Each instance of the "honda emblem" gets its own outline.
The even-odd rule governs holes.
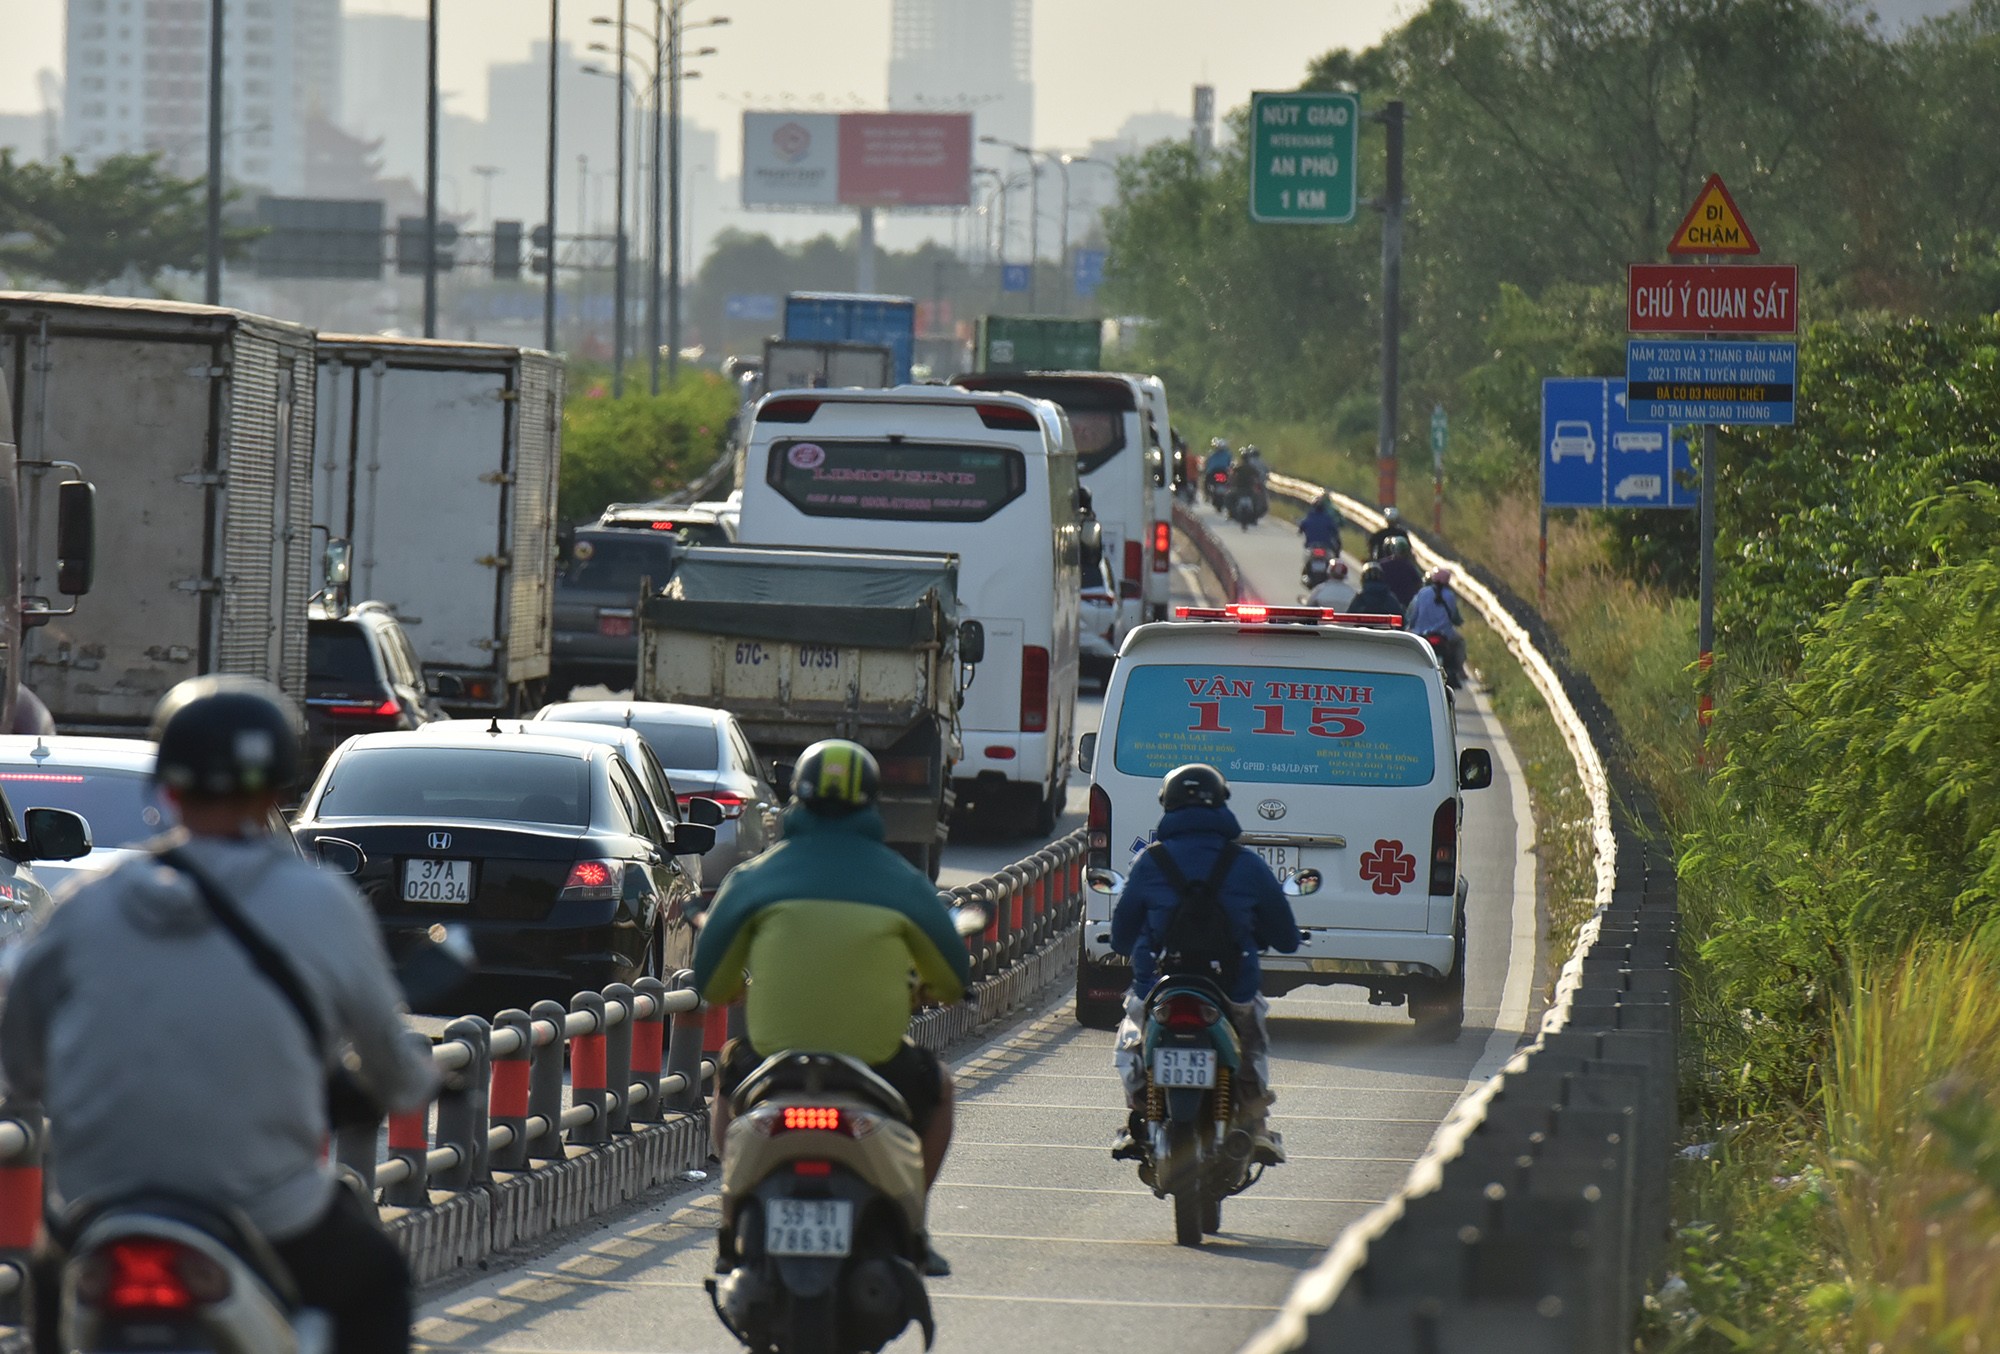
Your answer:
[[[451,833],[439,831],[430,833],[428,839],[428,845],[429,849],[442,851],[450,848],[452,841]]]
[[[1257,811],[1260,817],[1269,821],[1273,821],[1283,818],[1288,811],[1285,803],[1275,799],[1267,799],[1257,804]]]

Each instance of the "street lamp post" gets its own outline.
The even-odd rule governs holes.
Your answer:
[[[668,39],[669,202],[668,209],[669,228],[667,298],[667,355],[670,378],[677,378],[681,343],[682,267],[682,83],[699,73],[685,71],[684,36],[693,29],[729,26],[729,16],[716,16],[690,25],[681,16],[687,0],[670,0]],[[695,55],[710,55],[715,49],[706,47]]]
[[[617,121],[615,148],[616,159],[614,291],[613,398],[622,396],[626,350],[627,254],[625,195],[627,115],[626,100],[626,0],[618,0],[617,69],[616,105]]]
[[[438,0],[429,0],[427,31],[427,79],[425,185],[425,254],[423,274],[423,335],[428,338],[436,338],[438,289],[437,266],[438,204],[439,65]]]
[[[991,136],[981,136],[981,143],[1007,148],[1021,154],[1027,159],[1031,188],[1030,259],[1028,308],[1031,313],[1038,308],[1039,236],[1040,213],[1039,208],[1039,168],[1036,151],[1027,146]]]
[[[547,130],[547,145],[544,224],[548,234],[547,267],[544,285],[544,349],[551,352],[555,351],[557,314],[557,206],[559,46],[559,0],[550,0]]]
[[[207,155],[204,300],[210,305],[219,305],[221,300],[223,173],[223,138],[224,116],[223,90],[224,26],[223,0],[211,0],[208,85]]]

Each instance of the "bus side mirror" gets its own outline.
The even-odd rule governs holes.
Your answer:
[[[1084,519],[1079,525],[1079,543],[1080,557],[1086,565],[1095,567],[1101,564],[1103,553],[1102,524],[1093,517]]]
[[[81,479],[61,482],[58,489],[57,552],[57,588],[65,596],[83,596],[91,590],[94,573],[94,545],[95,537],[94,484]]]
[[[958,631],[958,657],[960,662],[968,664],[979,664],[985,656],[984,625],[978,620],[961,621]]]

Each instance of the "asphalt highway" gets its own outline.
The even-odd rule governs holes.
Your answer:
[[[1518,764],[1482,699],[1460,701],[1460,743],[1495,749],[1495,787],[1466,797],[1462,870],[1470,878],[1467,1025],[1450,1046],[1420,1044],[1402,1008],[1371,1008],[1360,989],[1313,989],[1273,1003],[1274,1125],[1282,1130],[1291,1160],[1223,1207],[1223,1232],[1196,1251],[1174,1246],[1170,1203],[1152,1198],[1128,1164],[1111,1161],[1106,1146],[1124,1116],[1107,1033],[1084,1030],[1070,1018],[1070,993],[1059,990],[1026,1018],[953,1052],[959,1104],[955,1146],[931,1202],[933,1235],[956,1274],[929,1283],[943,1354],[1123,1349],[1214,1354],[1235,1349],[1271,1317],[1296,1279],[1348,1225],[1396,1190],[1460,1095],[1511,1055],[1527,1022],[1535,986],[1538,920],[1531,827]],[[416,1338],[427,1349],[583,1354],[735,1351],[699,1286],[711,1269],[716,1200],[704,1181],[555,1247],[433,1297],[423,1307]],[[1292,526],[1274,520],[1245,533],[1207,514],[1265,601],[1295,601],[1300,551]],[[1030,842],[955,844],[947,859],[952,883],[1021,856]],[[1061,833],[1079,824],[1083,778],[1076,780]],[[912,1354],[922,1345],[912,1330],[890,1348]]]

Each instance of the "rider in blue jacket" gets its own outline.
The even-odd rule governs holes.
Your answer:
[[[1253,1136],[1253,1156],[1271,1165],[1284,1160],[1279,1135],[1268,1131],[1268,1111],[1275,1098],[1270,1089],[1265,1019],[1269,1006],[1261,991],[1260,950],[1294,953],[1302,940],[1290,904],[1274,874],[1258,855],[1235,844],[1242,829],[1226,804],[1230,790],[1217,769],[1200,763],[1179,767],[1166,777],[1159,795],[1164,811],[1157,830],[1158,846],[1139,854],[1112,917],[1112,948],[1132,958],[1133,980],[1116,1043],[1116,1060],[1133,1111],[1127,1131],[1114,1145],[1114,1156],[1124,1158],[1143,1151],[1144,1132],[1139,1116],[1145,1080],[1139,1052],[1145,998],[1158,976],[1158,951],[1182,896],[1151,857],[1152,850],[1164,850],[1187,881],[1207,880],[1225,849],[1235,857],[1221,880],[1219,895],[1232,924],[1238,955],[1234,980],[1226,995],[1251,1076],[1238,1086],[1239,1102]]]
[[[1333,510],[1330,497],[1322,495],[1299,521],[1298,528],[1308,548],[1316,546],[1325,547],[1337,555],[1340,550],[1340,519]]]

